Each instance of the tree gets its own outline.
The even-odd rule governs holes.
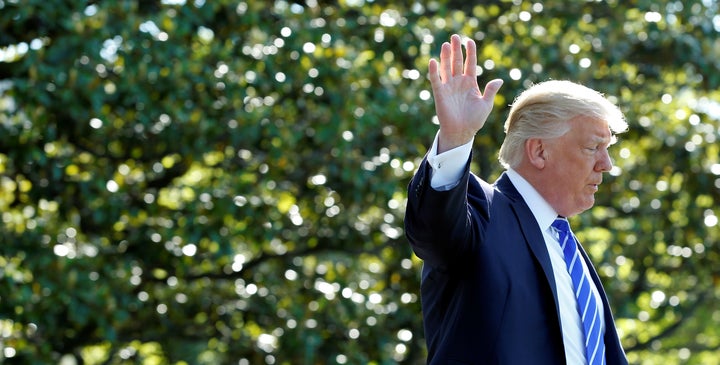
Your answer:
[[[7,363],[57,363],[63,356],[87,364],[164,363],[423,363],[425,354],[418,294],[421,261],[413,256],[402,233],[406,185],[435,133],[431,93],[425,75],[428,58],[438,54],[440,43],[456,32],[478,40],[483,79],[498,77],[506,79],[491,120],[477,140],[474,170],[490,179],[501,172],[495,158],[509,102],[529,83],[556,77],[578,80],[615,98],[632,126],[613,149],[617,166],[603,186],[596,207],[577,218],[586,229],[577,232],[602,273],[632,363],[713,364],[720,344],[718,298],[718,203],[720,199],[718,27],[716,2],[503,2],[484,4],[445,2],[401,4],[379,1],[195,1],[39,2],[0,1],[0,210],[2,214],[0,233],[0,343]]]

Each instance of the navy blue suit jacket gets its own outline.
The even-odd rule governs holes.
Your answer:
[[[416,255],[424,260],[421,288],[421,297],[429,364],[454,364],[551,365],[566,364],[553,270],[542,233],[531,211],[506,175],[501,176],[495,184],[490,185],[469,172],[469,162],[458,186],[449,191],[436,191],[430,187],[431,168],[425,159],[409,184],[408,201],[405,224],[407,236]],[[607,365],[628,364],[615,328],[608,301],[599,278],[584,250],[583,256],[602,298],[606,327],[605,337]]]

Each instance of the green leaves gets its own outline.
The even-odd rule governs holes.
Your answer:
[[[304,2],[109,2],[86,4],[0,1],[0,211],[0,341],[10,362],[57,363],[62,356],[73,356],[87,363],[424,363],[424,348],[419,299],[420,261],[412,255],[403,235],[405,187],[437,131],[426,65],[453,32],[472,37],[478,42],[480,83],[496,77],[506,80],[489,121],[476,140],[474,169],[486,177],[500,174],[496,156],[507,106],[527,84],[552,78],[582,81],[617,100],[632,127],[611,150],[617,167],[604,183],[595,208],[578,218],[586,229],[578,231],[605,280],[631,363],[710,364],[720,337],[713,299],[718,297],[718,207],[720,181],[717,43],[717,3],[619,4],[605,2],[464,4],[458,10],[452,1],[409,5],[341,1],[335,6]]]

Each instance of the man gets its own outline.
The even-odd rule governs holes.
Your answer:
[[[586,254],[569,230],[566,218],[591,208],[603,174],[613,168],[607,150],[614,140],[614,134],[625,130],[627,125],[620,110],[596,91],[568,81],[549,81],[535,85],[522,93],[513,104],[505,124],[506,135],[500,150],[500,161],[507,170],[492,186],[469,172],[472,142],[490,114],[501,80],[491,80],[481,94],[476,79],[476,45],[471,39],[467,41],[464,61],[460,37],[455,35],[442,45],[439,63],[434,59],[429,62],[429,76],[440,126],[432,147],[410,183],[405,225],[407,236],[416,255],[424,260],[421,293],[429,364],[570,364],[627,364],[607,299],[598,276]]]

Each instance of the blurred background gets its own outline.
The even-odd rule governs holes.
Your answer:
[[[476,139],[473,172],[492,181],[502,172],[497,157],[509,104],[529,84],[550,79],[570,79],[599,90],[621,107],[631,127],[610,150],[616,165],[601,187],[596,205],[572,223],[603,278],[631,364],[720,364],[720,14],[717,0],[497,1],[424,1],[344,0],[336,1],[138,0],[134,1],[0,0],[0,364],[423,364],[426,357],[419,300],[421,261],[410,251],[403,228],[407,184],[437,132],[426,63],[455,32],[478,42],[480,84],[497,77],[505,80],[488,123]]]

